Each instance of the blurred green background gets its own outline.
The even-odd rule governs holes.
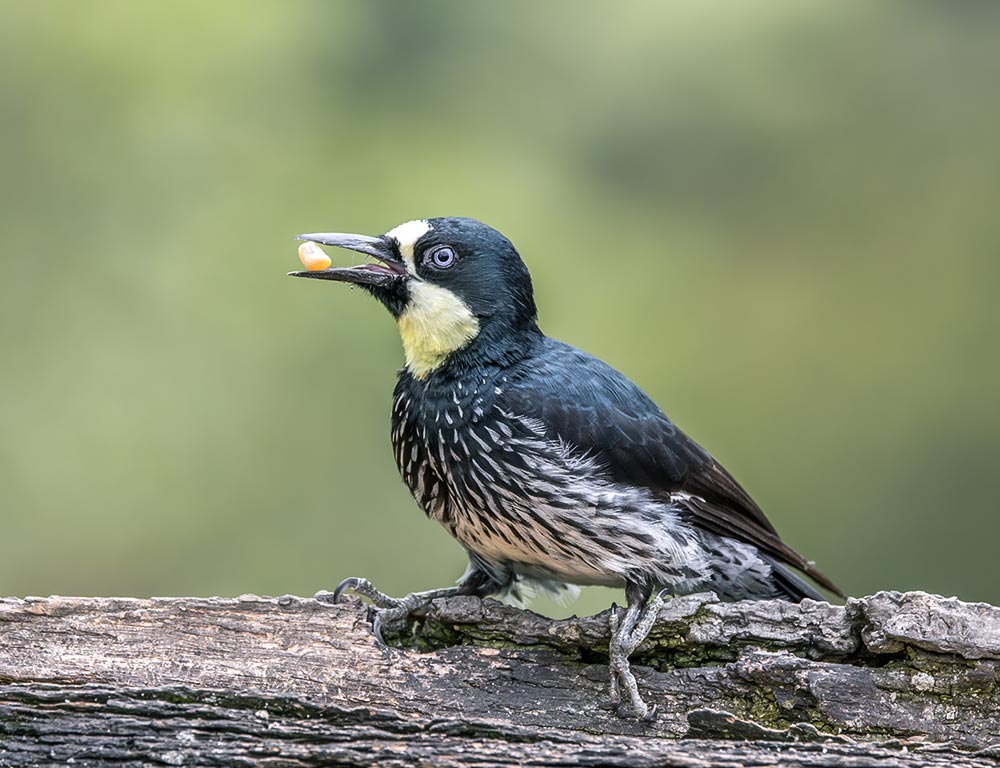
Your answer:
[[[1000,4],[993,2],[505,2],[47,2],[0,4],[0,388],[0,594],[306,594],[362,574],[393,594],[449,584],[464,570],[462,549],[416,508],[396,474],[387,437],[390,395],[401,356],[396,330],[382,307],[347,287],[285,278],[297,265],[293,234],[322,229],[379,234],[404,220],[442,214],[479,217],[513,238],[533,273],[545,331],[614,363],[645,388],[676,422],[714,453],[759,500],[786,538],[852,593],[911,588],[1000,603],[1000,407],[1000,97]],[[612,595],[598,590],[568,609],[585,613],[605,607]]]

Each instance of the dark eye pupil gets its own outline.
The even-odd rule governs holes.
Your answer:
[[[444,268],[449,267],[455,262],[455,252],[449,247],[443,247],[435,250],[432,254],[432,260],[435,266]]]

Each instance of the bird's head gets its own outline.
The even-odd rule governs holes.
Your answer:
[[[453,217],[409,221],[378,237],[338,233],[301,234],[298,239],[360,252],[377,260],[352,267],[288,273],[293,276],[347,282],[361,286],[381,302],[396,319],[403,342],[407,368],[420,379],[439,367],[451,354],[478,342],[500,345],[506,340],[537,332],[536,312],[530,275],[512,243],[499,232],[477,220]]]

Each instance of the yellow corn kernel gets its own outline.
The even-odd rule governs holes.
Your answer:
[[[298,250],[298,257],[305,268],[309,271],[319,271],[324,270],[330,267],[332,263],[331,259],[315,242],[307,241],[299,245]]]

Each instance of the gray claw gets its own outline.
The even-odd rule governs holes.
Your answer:
[[[332,601],[334,604],[338,603],[344,591],[357,589],[361,581],[358,577],[348,577],[341,581],[339,585],[335,589],[332,594]]]
[[[374,606],[370,606],[368,612],[368,617],[371,624],[373,636],[378,647],[384,651],[388,651],[388,647],[384,639],[382,630],[383,622],[381,615],[381,611]]]

